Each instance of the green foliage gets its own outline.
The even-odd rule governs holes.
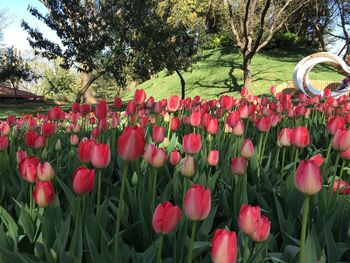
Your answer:
[[[305,46],[311,47],[312,43],[305,37],[301,37],[299,36],[295,33],[287,31],[288,32],[280,32],[275,34],[267,46],[266,49],[271,49],[275,48],[284,49],[292,47],[307,47]]]
[[[25,61],[21,56],[19,52],[17,55],[17,50],[13,48],[9,48],[3,49],[0,55],[0,82],[6,82],[11,84],[15,90],[18,88],[18,84],[23,81],[30,81],[34,80],[38,78],[34,73],[30,67],[27,61]]]
[[[77,91],[79,87],[79,78],[78,74],[73,71],[68,69],[68,70],[64,69],[59,66],[60,62],[59,60],[55,60],[53,64],[46,66],[42,74],[42,82],[35,87],[39,93],[55,100],[62,101],[74,101]]]

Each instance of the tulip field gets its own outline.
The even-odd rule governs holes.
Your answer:
[[[323,97],[277,93],[272,86],[269,95],[258,97],[252,95],[243,87],[240,99],[224,95],[216,99],[206,100],[199,97],[181,99],[175,95],[157,102],[142,90],[136,90],[133,100],[124,102],[118,97],[111,104],[104,100],[95,105],[72,103],[70,112],[65,112],[57,105],[44,114],[23,114],[17,117],[11,115],[0,121],[0,262],[96,263],[105,262],[175,262],[255,263],[264,262],[284,263],[350,262],[350,124],[350,102],[348,97],[331,98],[329,90],[325,90]]]

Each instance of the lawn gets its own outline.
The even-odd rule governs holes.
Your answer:
[[[242,64],[242,57],[237,51],[223,50],[216,49],[204,51],[199,62],[193,65],[192,70],[183,74],[186,81],[186,96],[191,97],[198,95],[204,98],[211,98],[226,94],[237,96],[243,84],[243,72],[240,68]],[[315,52],[310,50],[298,49],[283,51],[279,50],[267,51],[256,55],[253,60],[253,75],[252,94],[262,94],[268,92],[271,85],[278,85],[285,81],[291,80],[294,69],[297,63],[305,56]],[[142,88],[146,90],[147,95],[160,99],[170,95],[181,94],[180,80],[176,74],[167,76],[166,71],[162,71],[156,78],[147,81],[141,84],[138,88]],[[310,78],[316,80],[324,80],[341,81],[343,77],[327,66],[319,65],[310,73]],[[123,97],[125,99],[130,99],[135,91],[130,89]]]

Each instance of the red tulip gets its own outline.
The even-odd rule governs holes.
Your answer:
[[[270,117],[266,117],[264,116],[256,120],[255,124],[257,128],[260,132],[265,132],[265,133],[269,131],[271,126],[271,119]]]
[[[180,122],[179,118],[175,117],[173,117],[171,123],[171,131],[177,131],[180,127]]]
[[[142,155],[144,151],[145,141],[145,136],[144,129],[137,126],[131,127],[133,126],[126,126],[123,132],[118,139],[117,147],[118,149],[118,155],[124,160],[129,162],[134,161],[140,158]]]
[[[309,133],[307,128],[302,126],[297,126],[299,127],[294,128],[292,135],[292,144],[297,147],[299,148],[303,148],[309,145],[310,143],[310,138]]]
[[[34,183],[37,179],[37,167],[39,163],[39,159],[36,157],[27,157],[23,159],[19,165],[19,173],[22,178],[30,183]]]
[[[152,220],[152,224],[153,228],[156,233],[167,234],[168,234],[173,231],[176,227],[181,217],[181,211],[179,207],[173,205],[169,202],[167,201],[163,203],[158,205],[155,210],[153,216]]]
[[[110,145],[108,144],[95,144],[92,150],[91,162],[94,167],[99,169],[104,168],[105,168],[109,165],[111,157],[110,149]]]
[[[262,216],[259,218],[257,230],[250,235],[250,236],[254,241],[258,242],[262,242],[268,239],[270,233],[271,223],[267,217],[263,216]]]
[[[52,184],[51,181],[38,181],[36,185],[33,193],[33,197],[38,206],[44,208],[42,207],[46,207],[51,204],[54,199],[55,195],[55,192]]]
[[[345,151],[340,152],[340,157],[345,160],[350,160],[350,147]]]
[[[350,131],[346,129],[338,129],[335,134],[332,140],[332,147],[334,150],[341,151],[346,151],[350,146]]]
[[[191,126],[196,127],[200,125],[201,123],[201,112],[197,111],[193,111],[195,112],[192,112],[190,118],[190,122]]]
[[[177,150],[173,150],[170,154],[169,160],[172,165],[175,166],[179,163],[181,156],[181,155]]]
[[[80,112],[82,116],[86,116],[87,114],[91,112],[92,108],[91,109],[91,105],[87,104],[82,104],[80,108]]]
[[[316,154],[318,155],[315,155],[308,159],[308,161],[310,161],[314,163],[315,165],[320,166],[322,165],[325,160],[322,156],[321,154]]]
[[[344,129],[345,127],[345,118],[340,116],[335,116],[328,121],[327,126],[327,130],[329,134],[334,135],[338,129]]]
[[[162,167],[167,158],[165,150],[162,148],[155,148],[155,150],[153,152],[151,159],[151,166],[158,168]]]
[[[217,133],[218,129],[218,120],[217,118],[213,118],[209,120],[206,126],[206,129],[208,133],[213,135]]]
[[[161,126],[154,125],[153,127],[152,138],[155,143],[159,143],[163,142],[164,138],[164,128],[165,127]]]
[[[156,149],[156,146],[154,144],[150,144],[146,146],[145,149],[143,156],[145,162],[149,164],[151,164],[152,160],[152,156]]]
[[[279,134],[278,139],[279,144],[282,146],[286,147],[291,146],[292,143],[293,129],[287,128],[282,128],[282,129]]]
[[[240,120],[238,120],[234,127],[233,126],[232,133],[236,136],[242,136],[244,133],[244,123]]]
[[[276,93],[276,87],[275,86],[271,86],[270,89],[270,93],[271,95],[275,95]]]
[[[163,107],[161,102],[157,102],[154,104],[153,111],[157,114],[158,114],[162,112],[163,108]]]
[[[241,156],[245,158],[246,159],[250,159],[254,154],[254,147],[252,141],[249,139],[245,139],[242,145],[240,150]]]
[[[73,189],[74,193],[78,195],[82,195],[88,193],[90,193],[93,189],[95,178],[95,172],[92,168],[91,170],[85,167],[81,166],[76,169],[73,175]]]
[[[118,97],[117,96],[114,100],[114,107],[118,109],[119,108],[122,106],[122,99]]]
[[[190,154],[196,154],[200,151],[201,147],[201,137],[200,135],[195,133],[191,133],[191,134],[184,135],[182,144],[184,152]]]
[[[34,145],[34,149],[41,149],[45,147],[46,141],[46,137],[42,135],[39,135],[36,139]]]
[[[183,160],[181,170],[182,175],[184,175],[186,177],[190,177],[194,175],[195,171],[195,161],[193,157],[189,155],[187,155]]]
[[[136,106],[137,106],[134,100],[131,100],[127,103],[126,108],[126,113],[129,115],[134,115],[136,111]]]
[[[37,176],[38,180],[43,181],[48,181],[52,180],[55,174],[55,173],[50,163],[49,162],[45,162],[43,163],[39,163],[37,167]]]
[[[146,107],[149,109],[153,108],[155,101],[153,97],[151,95],[151,98],[150,96],[146,102]]]
[[[172,112],[176,112],[179,109],[180,105],[180,98],[177,96],[170,96],[168,100],[167,101],[167,107],[168,111]]]
[[[295,185],[298,190],[306,195],[313,195],[317,193],[321,190],[322,186],[322,179],[320,171],[320,168],[312,161],[306,161],[302,160],[298,166],[298,167],[295,174],[294,181]]]
[[[25,143],[25,145],[29,148],[34,148],[35,146],[35,142],[39,135],[37,131],[33,130],[30,130],[26,132],[24,137]]]
[[[13,115],[9,115],[6,120],[7,124],[11,127],[15,126],[16,124],[16,117]]]
[[[323,93],[323,97],[325,98],[329,98],[331,95],[331,89],[327,88],[326,88]]]
[[[231,162],[231,167],[233,174],[238,175],[244,175],[246,166],[246,159],[243,157],[235,157],[237,158],[233,158]]]
[[[337,179],[337,181],[336,179],[333,185],[333,192],[336,193],[339,191],[339,194],[343,195],[346,194],[350,194],[350,188],[346,181]]]
[[[248,89],[246,87],[242,87],[241,91],[241,95],[243,98],[247,96],[248,94]]]
[[[225,95],[223,96],[221,96],[219,100],[221,107],[225,109],[227,111],[229,111],[233,106],[233,98],[231,96]]]
[[[80,112],[80,104],[76,102],[74,102],[73,104],[72,102],[71,108],[72,112],[76,112],[74,113]]]
[[[184,210],[187,217],[191,220],[197,221],[198,220],[203,220],[207,218],[209,214],[211,207],[211,194],[210,189],[205,189],[202,185],[194,184],[187,190],[184,201]]]
[[[55,130],[55,125],[54,123],[46,122],[41,125],[41,130],[43,135],[47,137],[48,137],[54,134]]]
[[[107,117],[107,113],[109,109],[108,110],[108,105],[106,101],[104,100],[102,100],[95,106],[94,113],[97,119],[101,120],[102,119]]]
[[[230,232],[225,229],[217,229],[212,240],[212,253],[211,257],[213,262],[216,263],[234,263],[236,262],[237,252],[237,240],[236,233],[232,231],[233,232]]]
[[[81,162],[90,163],[91,161],[93,149],[95,144],[93,140],[90,140],[85,138],[81,140],[78,145],[78,157]]]
[[[62,110],[61,107],[57,106],[54,107],[50,110],[49,110],[47,115],[49,120],[54,121],[59,121],[64,119],[65,118],[65,114]]]
[[[258,206],[252,206],[245,204],[243,204],[240,209],[239,213],[238,222],[240,228],[246,235],[250,235],[254,233],[257,229],[258,227],[258,223],[261,216],[260,207]]]
[[[17,165],[19,165],[22,161],[23,160],[26,158],[27,158],[27,154],[26,151],[22,150],[20,150],[16,153],[16,157]]]
[[[9,141],[7,136],[0,136],[0,151],[2,151],[7,150],[7,149],[9,145]]]
[[[240,119],[239,113],[237,112],[230,112],[227,118],[227,124],[230,125],[231,128],[235,127],[237,123]]]
[[[207,161],[210,166],[216,166],[218,164],[219,158],[219,151],[217,150],[211,150],[208,155],[207,157]]]
[[[139,105],[145,102],[146,98],[146,94],[144,90],[142,89],[137,89],[134,94],[134,99],[133,99],[136,104]]]

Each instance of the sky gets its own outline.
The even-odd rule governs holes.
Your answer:
[[[44,36],[53,41],[59,43],[59,39],[55,33],[42,22],[37,19],[30,14],[27,8],[30,5],[37,8],[41,13],[46,14],[46,8],[37,0],[0,0],[0,9],[5,9],[10,17],[10,23],[4,30],[4,35],[3,44],[6,46],[13,46],[22,51],[31,49],[31,48],[27,40],[27,33],[22,29],[20,25],[22,20],[27,21],[30,26],[40,29]]]

